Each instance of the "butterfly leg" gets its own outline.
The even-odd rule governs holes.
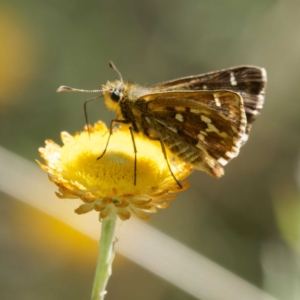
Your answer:
[[[182,188],[182,185],[181,184],[177,179],[173,173],[168,160],[166,152],[165,147],[161,139],[159,138],[152,137],[148,135],[146,136],[151,140],[159,141],[160,142],[163,154],[168,166],[170,172],[175,181],[180,188]]]
[[[126,120],[112,120],[110,124],[109,136],[104,150],[103,153],[96,159],[98,160],[102,158],[106,152],[109,142],[110,138],[112,134],[113,124],[114,122],[117,123],[129,124],[130,122]]]
[[[131,127],[129,127],[130,132],[131,134],[132,140],[134,151],[134,185],[136,185],[136,181],[137,165],[137,150],[135,141],[133,131],[134,129]]]
[[[88,130],[88,134],[90,139],[90,131],[88,119],[87,110],[87,104],[91,102],[92,101],[99,99],[99,98],[103,96],[97,96],[97,97],[87,100],[84,103],[84,111],[86,126]]]

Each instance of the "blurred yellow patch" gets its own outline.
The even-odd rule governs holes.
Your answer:
[[[0,6],[0,98],[2,102],[11,101],[17,99],[22,93],[33,77],[36,65],[36,56],[33,37],[21,16],[15,11]]]

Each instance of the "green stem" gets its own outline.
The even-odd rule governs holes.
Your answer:
[[[105,296],[106,292],[106,286],[109,278],[111,274],[111,268],[114,257],[113,240],[114,236],[114,232],[117,216],[115,213],[110,213],[107,217],[103,219],[102,223],[101,236],[100,240],[99,245],[98,259],[96,269],[93,286],[91,300],[103,300]]]

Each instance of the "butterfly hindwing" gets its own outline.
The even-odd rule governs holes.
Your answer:
[[[161,139],[173,153],[187,162],[201,169],[207,169],[206,163],[212,165],[212,169],[218,166],[219,168],[238,154],[243,136],[245,131],[246,122],[242,99],[239,94],[229,91],[220,91],[182,91],[155,93],[143,96],[135,103],[143,102],[147,102],[144,118],[147,123],[144,127],[150,135]],[[219,177],[217,174],[212,175]],[[213,169],[210,173],[214,173]]]

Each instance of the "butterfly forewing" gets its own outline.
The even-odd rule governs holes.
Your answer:
[[[162,140],[174,154],[197,168],[206,170],[214,176],[219,177],[223,174],[223,170],[221,166],[226,164],[229,160],[238,154],[242,137],[245,131],[246,122],[242,99],[239,94],[229,91],[221,91],[183,91],[156,93],[143,96],[136,102],[143,101],[147,101],[147,108],[144,116],[147,122],[143,127],[148,134]]]
[[[247,119],[246,133],[243,139],[243,143],[247,140],[251,125],[256,118],[256,117],[260,112],[263,106],[266,83],[266,73],[265,69],[251,66],[239,66],[214,72],[193,76],[185,77],[170,81],[157,84],[152,87],[157,88],[163,91],[186,90],[217,90],[221,89],[230,90],[238,93],[242,96],[244,103],[245,111]]]

